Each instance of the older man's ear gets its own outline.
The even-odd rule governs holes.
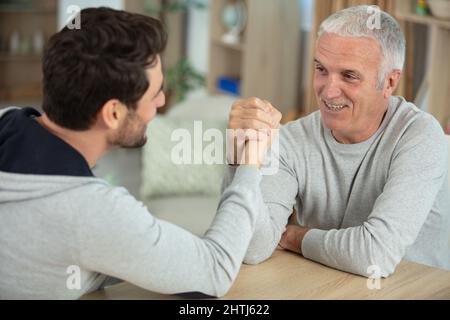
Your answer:
[[[387,99],[391,96],[397,87],[401,77],[402,71],[400,70],[394,69],[389,75],[385,81],[384,94],[384,98]]]

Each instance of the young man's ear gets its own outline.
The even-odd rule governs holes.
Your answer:
[[[113,99],[106,102],[101,109],[99,115],[102,121],[106,127],[113,130],[117,129],[126,117],[127,115],[127,107],[122,103],[119,100]]]
[[[388,76],[385,83],[384,94],[384,98],[389,98],[393,93],[397,87],[400,80],[400,79],[402,72],[401,70],[396,69],[392,71],[391,72]]]

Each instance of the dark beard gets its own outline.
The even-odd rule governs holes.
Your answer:
[[[118,145],[121,146],[119,147],[126,149],[135,149],[143,147],[147,142],[147,137],[148,136],[144,135],[138,140],[136,140],[133,142],[124,141]]]
[[[132,112],[126,119],[124,124],[119,133],[116,142],[115,140],[115,145],[119,146],[119,147],[127,149],[131,149],[140,148],[145,145],[147,141],[146,130],[146,125],[140,127],[139,130],[132,130],[139,124],[139,120],[137,116]],[[135,132],[139,132],[139,134],[135,134]]]

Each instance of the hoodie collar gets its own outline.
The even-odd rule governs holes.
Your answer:
[[[13,109],[4,113],[0,118],[0,171],[11,173],[43,175],[55,175],[89,177],[94,177],[86,160],[78,151],[61,139],[51,133],[39,124],[34,118],[41,116],[38,111],[32,108],[25,108],[21,109]]]

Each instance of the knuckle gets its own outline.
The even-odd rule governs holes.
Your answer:
[[[233,129],[237,128],[238,124],[235,120],[231,119],[229,122],[229,128]]]
[[[277,122],[280,122],[282,118],[282,114],[280,113],[276,115],[278,116],[277,117],[276,120],[277,118]]]
[[[255,113],[255,117],[259,119],[263,119],[264,118],[264,114],[263,111],[259,110],[261,109],[257,109],[253,112]]]
[[[249,100],[250,103],[254,105],[258,105],[260,103],[260,99],[256,97],[251,97]]]
[[[259,121],[255,120],[256,119],[251,119],[249,122],[249,123],[252,129],[253,128],[258,128],[259,124]]]
[[[239,99],[239,100],[234,101],[232,104],[232,105],[231,109],[234,110],[238,109],[242,106],[243,102],[243,101]]]

